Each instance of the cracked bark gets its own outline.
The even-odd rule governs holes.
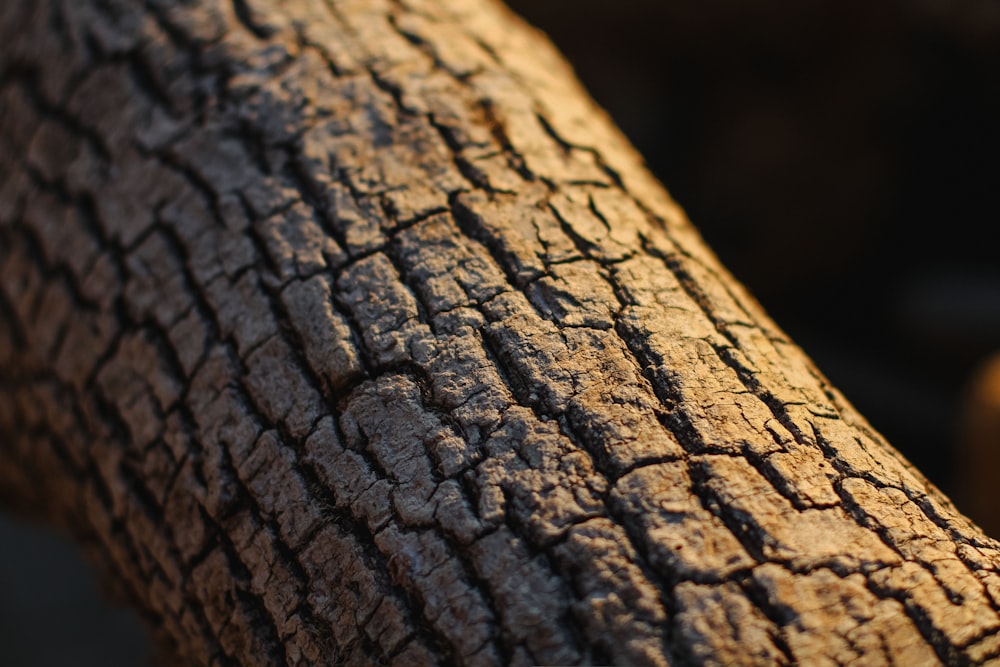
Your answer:
[[[7,503],[73,531],[147,619],[168,653],[184,664],[772,664],[776,663],[969,664],[1000,658],[1000,550],[877,435],[730,277],[545,40],[489,0],[221,0],[196,3],[44,0],[0,4],[0,492]]]

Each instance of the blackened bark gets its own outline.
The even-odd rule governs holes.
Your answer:
[[[488,0],[318,0],[175,3],[48,0],[0,7],[0,369],[0,488],[6,500],[80,532],[179,661],[200,664],[696,664],[849,662],[919,664],[980,662],[1000,657],[999,550],[868,427],[729,276],[543,39]]]

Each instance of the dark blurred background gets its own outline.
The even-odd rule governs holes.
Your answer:
[[[919,0],[872,2],[856,0],[743,1],[583,0],[510,0],[512,8],[548,34],[573,63],[586,87],[622,128],[724,262],[870,421],[929,477],[962,505],[963,487],[960,448],[966,386],[990,354],[1000,350],[1000,249],[995,240],[1000,206],[1000,4],[991,1]]]
[[[149,639],[134,611],[111,604],[100,591],[93,571],[76,546],[67,538],[53,534],[48,527],[0,514],[0,666],[10,667],[154,667]]]

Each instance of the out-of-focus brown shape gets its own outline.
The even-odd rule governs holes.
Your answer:
[[[979,369],[970,383],[963,408],[961,424],[960,478],[962,482],[958,492],[958,499],[965,511],[991,536],[1000,538],[1000,352],[986,361]]]

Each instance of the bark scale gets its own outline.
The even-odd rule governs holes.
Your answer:
[[[199,3],[44,0],[0,5],[0,492],[6,501],[73,530],[114,576],[174,657],[192,664],[575,664],[981,663],[1000,657],[1000,551],[867,425],[725,271],[545,40],[490,0],[213,0]]]

